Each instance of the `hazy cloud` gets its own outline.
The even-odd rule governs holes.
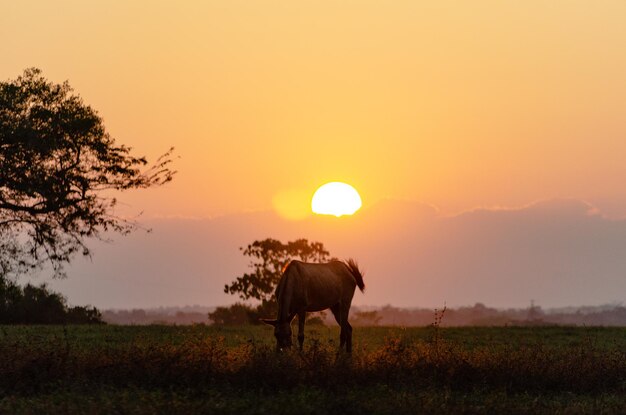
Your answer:
[[[222,286],[246,270],[247,262],[238,248],[256,239],[271,237],[286,240],[302,237],[323,242],[336,257],[355,257],[365,270],[368,289],[365,295],[356,293],[355,304],[418,306],[464,305],[479,302],[500,307],[528,305],[531,299],[543,306],[589,305],[620,301],[626,297],[626,221],[608,220],[586,201],[559,199],[538,202],[516,209],[494,208],[473,210],[454,216],[441,216],[434,207],[412,202],[384,201],[349,218],[315,217],[302,221],[288,221],[268,212],[257,212],[206,219],[165,218],[151,221],[152,233],[119,238],[112,244],[96,244],[93,262],[79,260],[71,267],[68,280],[52,282],[53,286],[66,293],[72,303],[89,303],[105,307],[138,307],[194,304],[217,305],[233,302],[235,298],[222,293]]]

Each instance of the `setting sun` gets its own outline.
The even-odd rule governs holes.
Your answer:
[[[360,196],[356,190],[351,186],[347,184],[339,182],[332,182],[323,185],[318,189],[313,196],[311,206],[314,213],[326,215],[333,215],[339,217],[343,215],[351,215],[361,208],[362,204]]]

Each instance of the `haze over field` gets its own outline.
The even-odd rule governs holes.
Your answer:
[[[222,293],[222,287],[246,270],[247,261],[238,248],[256,239],[272,237],[287,241],[306,235],[311,239],[323,241],[332,254],[340,258],[351,256],[359,259],[365,272],[366,294],[356,293],[353,304],[433,307],[465,305],[481,302],[495,307],[527,307],[531,299],[542,306],[596,305],[622,301],[626,292],[626,221],[608,220],[586,203],[574,200],[553,200],[538,203],[514,210],[478,210],[455,216],[443,216],[429,206],[408,202],[384,201],[349,218],[315,217],[304,221],[290,222],[271,212],[246,213],[210,219],[161,219],[147,222],[155,232],[116,239],[114,244],[97,246],[93,262],[79,260],[70,270],[70,279],[52,282],[74,302],[121,308],[190,304],[218,305],[234,302],[235,297]]]
[[[543,306],[598,304],[626,299],[626,53],[626,1],[572,1],[556,3],[505,1],[457,2],[381,1],[202,1],[20,2],[0,0],[0,80],[14,78],[33,65],[53,82],[67,81],[102,116],[111,136],[152,160],[174,144],[178,176],[165,187],[119,195],[119,215],[134,217],[139,211],[151,234],[137,233],[107,245],[95,241],[93,262],[78,259],[69,269],[69,279],[51,283],[74,303],[89,303],[102,307],[140,307],[193,304],[218,305],[236,300],[222,293],[222,286],[245,271],[247,262],[238,247],[270,236],[284,241],[299,238],[322,241],[335,257],[356,257],[366,271],[367,294],[355,296],[355,304],[414,306],[462,305],[483,302],[493,307],[527,306],[531,299]],[[316,188],[330,181],[343,181],[357,188],[364,205],[354,216],[337,218],[312,215],[309,203]]]

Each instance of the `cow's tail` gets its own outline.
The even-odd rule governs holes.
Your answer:
[[[362,272],[359,270],[358,265],[356,261],[352,259],[349,259],[344,262],[355,279],[358,287],[363,292],[365,288],[365,284],[364,284]]]

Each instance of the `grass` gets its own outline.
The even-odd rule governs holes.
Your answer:
[[[342,413],[494,413],[626,413],[626,329],[557,327],[395,328],[376,327],[354,328],[355,351],[351,357],[336,353],[338,334],[337,327],[308,327],[304,352],[275,353],[271,328],[258,326],[225,328],[201,326],[174,327],[166,326],[0,326],[0,413]]]

